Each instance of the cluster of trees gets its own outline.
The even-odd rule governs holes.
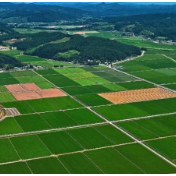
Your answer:
[[[54,41],[59,40],[63,38],[68,36],[69,35],[59,32],[55,32],[51,33],[45,32],[42,32],[38,33],[25,35],[25,40],[20,42],[16,42],[13,46],[17,47],[17,49],[22,50],[24,51],[29,49],[32,48],[48,43]]]
[[[21,66],[25,65],[16,59],[12,57],[6,55],[0,54],[0,68],[10,68],[19,67],[23,67]]]
[[[37,48],[32,54],[33,55],[38,55],[36,56],[47,58],[54,59],[62,61],[77,61],[80,63],[82,63],[86,61],[95,61],[106,62],[110,62],[118,60],[122,60],[126,58],[132,56],[138,55],[142,54],[140,48],[133,46],[123,44],[116,41],[114,41],[107,39],[96,37],[83,37],[79,35],[75,35],[71,36],[69,41],[57,44],[47,44]],[[62,57],[64,56],[57,53],[62,53],[70,51],[71,50],[75,50],[79,52],[79,54],[74,54],[69,57]]]
[[[109,22],[115,24],[115,29],[119,31],[124,30],[127,32],[133,32],[137,35],[141,35],[139,34],[145,35],[149,37],[154,38],[159,36],[166,37],[167,39],[176,41],[176,14],[151,14],[147,15],[139,15],[123,17],[114,17],[104,18],[104,20]],[[128,26],[134,26],[129,28]]]

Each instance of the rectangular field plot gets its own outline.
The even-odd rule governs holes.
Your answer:
[[[0,103],[5,102],[9,102],[16,101],[16,99],[11,95],[13,94],[7,93],[0,93]]]
[[[87,109],[75,109],[77,110],[73,110],[65,111],[65,112],[68,116],[80,125],[87,124],[99,123],[105,121],[103,120],[95,114]]]
[[[5,78],[5,79],[10,78],[13,76],[11,74],[7,72],[8,73],[0,73],[0,79]]]
[[[58,108],[62,110],[64,109],[68,109],[79,108],[83,107],[82,105],[73,99],[67,96],[67,97],[52,98],[48,99],[49,100],[50,100],[52,104],[53,104],[57,107],[60,107]]]
[[[147,70],[154,69],[167,68],[171,68],[176,66],[176,63],[175,63],[171,60],[165,57],[164,59],[164,57],[159,55],[158,57],[160,57],[159,59],[155,58],[157,59],[152,59],[153,56],[149,55],[151,56],[143,56],[146,57],[151,57],[151,59],[145,59],[143,60],[139,58],[136,60],[135,60],[128,62],[122,63],[119,65],[123,66],[125,71],[132,71]],[[140,69],[140,65],[141,67],[143,69]]]
[[[105,146],[108,146],[113,145],[113,142],[112,142],[101,134],[101,133],[94,129],[94,128],[89,127],[87,128],[86,128],[70,130],[67,131],[78,143],[86,149],[97,148]]]
[[[84,95],[80,95],[75,97],[83,103],[89,106],[93,106],[102,105],[111,104],[111,102],[107,100],[96,94],[86,94]]]
[[[165,138],[151,141],[146,142],[147,145],[151,147],[156,151],[160,153],[162,155],[166,157],[172,161],[174,163],[176,163],[176,152],[175,148],[176,144],[176,137],[167,137],[169,138]]]
[[[112,91],[122,91],[127,89],[123,87],[118,84],[114,84],[113,83],[109,84],[104,84],[102,85]]]
[[[0,85],[8,85],[13,84],[17,84],[20,82],[16,79],[11,77],[12,78],[4,78],[0,79]]]
[[[143,89],[131,90],[116,92],[104,93],[100,93],[99,95],[109,101],[115,104],[127,103],[136,102],[151,100],[160,99],[176,97],[176,93],[173,92],[169,90],[162,88],[150,88],[146,89]]]
[[[125,157],[126,157],[134,164],[139,168],[145,173],[152,174],[159,174],[174,173],[176,172],[176,168],[171,165],[153,153],[147,149],[142,146],[138,144],[132,144],[130,145],[121,146],[114,148],[118,151]]]
[[[67,87],[72,86],[79,86],[79,84],[72,80],[62,75],[45,75],[43,76],[54,84],[59,87],[66,87],[69,86]]]
[[[154,85],[151,84],[143,81],[135,81],[137,82],[133,82],[119,83],[118,85],[125,88],[125,89],[130,90],[139,89],[154,88]]]
[[[118,120],[128,119],[136,117],[148,116],[149,114],[147,112],[143,111],[140,109],[134,106],[132,105],[134,104],[123,104],[119,105],[109,106],[96,107],[92,109],[94,110],[106,118],[111,121]]]
[[[67,93],[74,96],[75,95],[79,95],[92,93],[93,92],[85,87],[66,87],[61,89],[63,90]]]
[[[31,174],[31,172],[28,167],[26,163],[24,162],[20,162],[16,163],[3,165],[0,165],[0,174]]]
[[[38,75],[34,72],[29,70],[27,71],[21,71],[11,72],[9,73],[13,76],[11,77],[19,77],[32,76],[36,76]]]
[[[156,71],[152,70],[153,71],[138,72],[132,72],[132,74],[139,77],[150,81],[158,84],[171,83],[175,83],[176,81],[176,76],[168,76],[162,73],[160,73]]]
[[[0,133],[0,135],[4,135],[9,134],[19,133],[23,132],[23,131],[19,125],[15,120],[13,117],[8,117],[10,118],[7,118],[0,122],[0,130],[1,128]]]
[[[90,86],[86,86],[84,87],[92,91],[92,93],[100,93],[107,92],[111,92],[111,90],[107,88],[102,85],[94,85]]]
[[[58,69],[54,69],[55,71],[62,74],[73,73],[77,73],[86,72],[84,69],[80,68],[60,68]]]
[[[76,81],[79,85],[86,86],[92,85],[103,84],[107,84],[111,82],[103,78],[99,77],[94,77],[96,78],[92,78],[86,79],[88,78],[79,79],[75,79],[75,83]]]
[[[5,86],[0,86],[0,93],[3,93],[8,92],[8,91]]]
[[[170,84],[166,85],[163,85],[163,86],[173,90],[176,90],[176,84]]]
[[[82,147],[71,137],[67,133],[63,131],[58,131],[60,132],[56,132],[40,134],[38,135],[39,137],[51,152],[53,154],[58,154],[71,152],[78,151],[83,149],[83,147]]]
[[[44,113],[40,114],[44,120],[54,128],[74,126],[78,125],[78,123],[71,118],[65,113],[61,111],[60,112],[56,112]]]
[[[71,174],[102,174],[103,172],[92,162],[82,153],[76,153],[78,154],[64,155],[59,157],[59,160],[67,167]]]
[[[49,129],[51,128],[42,118],[40,115],[36,114],[31,114],[33,115],[16,116],[15,119],[24,131],[24,132],[37,131]]]
[[[46,70],[37,70],[36,72],[41,75],[51,75],[55,74],[59,75],[59,73],[52,69],[48,69]]]
[[[44,82],[39,82],[35,84],[42,89],[46,89],[55,88],[55,86],[50,83],[46,81]]]
[[[29,106],[37,112],[44,112],[58,110],[59,108],[58,106],[53,103],[48,99],[39,99],[37,100],[32,100],[26,101]]]
[[[16,161],[20,159],[18,156],[18,155],[10,142],[9,139],[1,139],[0,142],[0,163],[3,163],[12,161]]]
[[[36,56],[23,55],[21,56],[17,56],[17,60],[28,63],[35,61],[40,61],[44,60]]]
[[[14,102],[10,102],[1,104],[6,108],[15,108],[22,114],[34,113],[35,111],[25,102],[27,101],[18,101]]]
[[[157,138],[176,134],[176,130],[174,128],[176,125],[171,123],[173,123],[175,119],[176,121],[176,116],[174,115],[170,116],[165,116],[152,118],[146,119],[137,120],[125,122],[120,122],[116,124],[121,127],[131,134],[139,139],[143,140],[148,139]],[[164,123],[165,121],[166,123],[166,124]]]
[[[26,159],[40,157],[45,156],[49,156],[50,154],[50,152],[48,150],[37,136],[33,135],[29,135],[31,136],[26,136],[10,138],[10,139],[12,143],[19,155],[21,159]]]
[[[46,158],[42,159],[32,160],[27,162],[29,166],[32,171],[33,174],[68,174],[68,172],[64,167],[59,161],[57,158]]]
[[[114,127],[110,125],[100,125],[102,126],[98,125],[100,126],[96,126],[93,128],[97,130],[112,142],[115,144],[120,144],[124,143],[133,142],[133,140],[125,134],[120,131]]]
[[[102,173],[111,174],[140,174],[144,173],[144,172],[129,160],[122,155],[114,149],[112,148],[109,148],[105,149],[97,150],[93,151],[85,152],[85,155],[93,161],[96,165],[99,168],[104,172]]]
[[[16,81],[17,79],[19,83],[33,83],[44,82],[45,81],[42,77],[38,76],[27,76],[23,77],[15,77]]]
[[[118,110],[113,106],[101,106],[103,107],[98,107],[92,108],[92,109],[107,119],[111,121],[115,120],[119,120],[126,119],[129,117],[127,115],[120,111],[116,111]]]

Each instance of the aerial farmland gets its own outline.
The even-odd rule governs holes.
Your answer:
[[[87,7],[86,15],[84,9],[81,4],[76,8],[73,2],[72,7],[62,5],[44,5],[36,3],[19,5],[14,4],[8,5],[13,17],[9,19],[7,13],[4,17],[2,24],[0,23],[0,45],[8,50],[0,49],[0,174],[176,174],[176,58],[175,33],[169,28],[172,32],[162,33],[171,19],[174,27],[176,22],[174,14],[156,14],[156,27],[153,21],[152,11],[148,14],[129,14],[130,10],[124,5],[129,10],[119,15],[114,10],[110,14],[109,10],[97,12],[96,5],[90,3]],[[26,16],[22,16],[12,9],[20,8]],[[159,31],[158,22],[165,23],[164,29]],[[157,11],[157,7],[148,8],[147,4],[144,9]],[[48,6],[49,15],[42,15]],[[174,11],[171,6],[165,6]],[[133,16],[123,16],[124,13]],[[100,5],[107,8],[105,3]],[[112,8],[117,8],[114,3]],[[139,29],[138,22],[141,25]]]

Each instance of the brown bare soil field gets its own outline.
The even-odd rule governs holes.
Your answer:
[[[34,83],[28,83],[24,84],[20,84],[23,89],[29,91],[36,90],[40,90],[40,88]]]
[[[35,91],[43,98],[57,97],[64,96],[68,96],[60,90],[58,89],[42,89],[44,90]]]
[[[47,98],[56,97],[67,96],[67,94],[66,94],[59,89],[41,89],[34,83],[28,83],[24,84],[18,84],[10,85],[6,85],[6,87],[11,93],[15,98],[15,99],[19,101],[22,100],[29,100],[34,99]]]
[[[23,89],[20,84],[14,84],[12,85],[8,85],[4,86],[8,89],[9,92],[19,92],[23,91]]]
[[[42,98],[39,94],[34,91],[31,91],[27,92],[15,92],[11,94],[17,99],[15,100],[19,100],[17,101],[25,100],[38,99]]]
[[[127,103],[143,101],[159,99],[169,98],[176,97],[176,93],[174,93],[168,90],[161,88],[150,88],[148,89],[144,89],[134,90],[124,91],[108,93],[104,93],[98,94],[102,97],[106,99],[115,104]]]

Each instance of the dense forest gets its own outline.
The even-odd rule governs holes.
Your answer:
[[[106,21],[107,21],[112,24],[115,24],[115,29],[119,31],[133,32],[137,35],[144,35],[148,37],[154,38],[160,36],[165,37],[169,40],[173,40],[176,41],[176,14],[151,14],[147,15],[139,15],[123,17],[107,17],[103,19]]]
[[[32,48],[36,47],[40,45],[54,41],[60,40],[61,39],[69,35],[59,32],[54,32],[50,33],[46,32],[41,32],[39,33],[24,35],[22,36],[25,37],[25,40],[21,42],[16,42],[13,46],[17,47],[20,50],[24,50],[24,51],[29,49]]]
[[[9,27],[5,24],[0,22],[0,34],[10,34],[16,32],[14,30]]]
[[[77,61],[80,63],[82,63],[86,61],[97,61],[104,62],[108,61],[110,62],[118,60],[122,60],[128,57],[133,56],[139,55],[142,53],[141,52],[140,48],[133,46],[123,44],[116,41],[114,41],[107,39],[96,37],[84,37],[77,35],[72,35],[74,36],[70,36],[70,40],[69,41],[57,44],[47,44],[37,48],[32,54],[41,57],[63,61]],[[61,53],[66,53],[70,51],[76,51],[75,54],[71,54],[70,57],[64,57],[64,54],[58,54]]]
[[[5,3],[0,3],[0,10],[1,8],[0,15],[0,21],[5,22],[10,22],[8,23],[14,22],[18,23],[23,22],[53,22],[61,20],[68,20],[80,18],[84,17],[89,15],[89,13],[85,11],[67,7],[56,6],[52,5],[39,5],[31,3],[25,4],[27,3],[9,3],[3,2]]]
[[[24,64],[21,63],[21,62],[14,58],[0,53],[0,68],[6,68],[7,69],[16,67],[20,67],[24,65]]]

